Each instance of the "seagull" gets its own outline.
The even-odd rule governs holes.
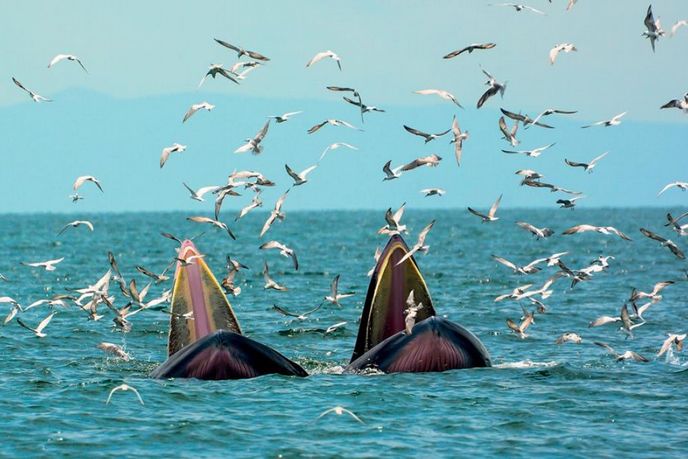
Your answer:
[[[235,286],[234,281],[236,275],[239,271],[232,266],[228,271],[226,277],[222,279],[221,284],[222,287],[226,293],[231,294],[236,297],[241,293],[241,287]]]
[[[519,125],[519,121],[516,121],[511,130],[508,129],[506,123],[505,119],[502,115],[498,120],[499,128],[503,135],[503,138],[509,142],[513,147],[517,146],[521,142],[516,138],[516,134],[518,130]]]
[[[357,130],[361,130],[360,129],[345,121],[336,119],[328,119],[324,121],[315,125],[308,129],[307,133],[310,134],[314,133],[326,125],[338,126],[342,126]]]
[[[531,7],[523,4],[507,3],[502,3],[500,4],[491,4],[491,6],[496,6],[513,7],[517,12],[526,11],[530,11],[534,13],[545,15],[545,13],[541,11]]]
[[[337,415],[347,414],[360,423],[365,424],[359,417],[349,410],[343,407],[339,406],[334,407],[329,409],[320,414],[317,419],[319,419],[326,415],[330,413],[334,413]]]
[[[683,191],[684,191],[688,190],[688,182],[684,182],[676,181],[668,184],[659,192],[657,196],[659,196],[669,189],[674,187],[678,188]]]
[[[499,263],[513,270],[514,273],[523,274],[531,274],[541,271],[536,265],[548,260],[545,258],[540,258],[535,260],[524,266],[518,266],[506,259],[492,254],[492,258]]]
[[[561,345],[570,342],[570,343],[579,344],[582,342],[582,338],[578,334],[571,332],[566,332],[561,335],[555,342],[557,344]]]
[[[272,309],[276,311],[285,316],[295,317],[299,320],[307,320],[308,316],[319,310],[324,305],[324,301],[317,306],[311,310],[305,312],[300,314],[291,312],[281,307],[274,303]]]
[[[71,227],[75,228],[81,225],[88,227],[88,228],[91,232],[95,229],[94,228],[93,224],[89,221],[83,220],[76,220],[67,224],[59,231],[57,235],[59,236],[60,235],[69,228]]]
[[[246,206],[242,208],[240,212],[235,219],[235,222],[242,218],[248,213],[255,208],[262,207],[263,203],[260,197],[260,191],[253,196],[253,197],[250,203]]]
[[[519,113],[515,113],[507,110],[503,108],[500,108],[500,111],[507,117],[513,120],[522,122],[527,128],[531,125],[536,125],[544,128],[553,129],[553,126],[548,125],[532,119],[526,114],[526,115]]]
[[[298,270],[299,266],[298,260],[296,254],[294,250],[281,243],[277,241],[272,240],[265,243],[259,246],[259,249],[264,250],[275,249],[279,250],[280,254],[285,257],[291,257],[292,259],[295,270]]]
[[[165,165],[171,153],[180,153],[185,151],[187,147],[186,145],[182,145],[178,143],[174,143],[173,145],[165,148],[163,148],[160,159],[160,169]]]
[[[519,175],[524,177],[521,183],[522,186],[528,181],[533,182],[545,177],[541,174],[533,170],[527,169],[516,170],[515,175]]]
[[[403,203],[397,210],[394,214],[389,207],[385,214],[385,219],[387,224],[378,230],[377,234],[383,234],[391,236],[397,234],[403,233],[407,233],[407,229],[406,225],[402,225],[400,222],[405,210],[405,203]]]
[[[638,291],[638,290],[634,288],[628,301],[634,302],[640,299],[647,298],[651,299],[653,303],[659,302],[663,298],[659,293],[665,288],[676,283],[673,281],[664,281],[656,283],[653,287],[653,291],[649,292]]]
[[[538,188],[549,188],[551,192],[563,192],[569,194],[577,195],[581,195],[583,192],[572,191],[556,185],[551,184],[537,180],[526,179],[521,182],[521,185]]]
[[[515,223],[521,228],[531,233],[535,236],[537,240],[549,237],[553,235],[554,231],[551,229],[546,227],[542,228],[538,228],[526,222],[519,221]]]
[[[621,118],[628,112],[623,112],[613,117],[612,119],[608,120],[599,121],[589,125],[583,126],[581,127],[583,128],[587,128],[595,126],[605,126],[603,127],[615,126],[621,124]]]
[[[131,357],[122,347],[116,344],[105,342],[101,342],[96,347],[107,353],[113,354],[124,361],[129,361]]]
[[[477,103],[477,108],[481,108],[488,99],[498,93],[503,99],[504,92],[506,88],[506,82],[500,84],[493,76],[483,69],[482,68],[482,72],[489,78],[486,84],[490,86],[480,98]]]
[[[429,245],[425,245],[425,240],[429,232],[432,228],[435,223],[435,220],[432,220],[427,226],[423,228],[419,234],[418,239],[415,245],[397,262],[395,266],[399,266],[400,265],[409,258],[413,256],[417,252],[421,252],[427,254],[429,249]]]
[[[568,254],[569,253],[567,250],[566,252],[562,252],[553,254],[546,259],[547,261],[547,266],[554,266],[559,264],[560,260],[560,258]]]
[[[431,141],[448,133],[452,130],[447,128],[447,130],[436,134],[430,134],[410,127],[406,125],[403,125],[404,129],[408,132],[414,135],[419,136],[424,138],[426,144]]]
[[[421,167],[425,166],[430,167],[437,167],[442,159],[441,157],[435,154],[431,154],[431,155],[423,157],[418,158],[402,166],[400,170],[403,172],[412,170]]]
[[[237,73],[242,68],[246,69],[255,68],[263,63],[256,61],[236,61],[229,70],[230,73],[239,76]],[[243,71],[242,74],[245,74],[246,70]]]
[[[217,186],[208,186],[202,187],[195,191],[190,187],[186,183],[182,182],[184,186],[190,193],[190,199],[192,199],[200,202],[204,202],[203,196],[209,192],[212,192],[221,187]]]
[[[655,51],[655,41],[665,34],[665,32],[662,28],[659,19],[655,20],[653,15],[652,8],[652,4],[648,8],[644,21],[645,26],[647,30],[642,33],[642,37],[643,36],[650,39],[651,45],[653,52]]]
[[[43,338],[48,335],[42,332],[50,322],[56,313],[57,312],[52,312],[46,317],[41,321],[35,329],[25,324],[21,319],[17,318],[17,323],[22,327],[33,332],[37,338]]]
[[[578,0],[568,0],[567,8],[566,9],[567,11],[571,10],[577,1]]]
[[[679,28],[683,26],[688,26],[688,20],[685,19],[677,21],[671,28],[671,33],[672,37],[676,34]]]
[[[507,319],[506,322],[507,326],[522,339],[529,337],[525,332],[534,321],[534,315],[531,311],[531,313],[526,313],[524,318],[520,324],[516,324],[512,319]]]
[[[660,242],[660,245],[667,247],[677,258],[681,259],[685,259],[685,255],[676,244],[672,241],[664,238],[655,233],[644,228],[640,228],[640,232],[647,237],[656,241]]]
[[[318,167],[318,164],[313,165],[299,173],[297,173],[293,170],[285,163],[285,168],[288,174],[294,181],[293,186],[298,186],[303,184],[307,182],[307,175],[311,172]]]
[[[287,287],[281,285],[276,283],[269,275],[269,270],[267,262],[264,262],[264,267],[263,274],[265,282],[264,289],[272,289],[280,291],[284,291],[288,290]]]
[[[676,346],[677,351],[681,351],[683,347],[683,343],[688,335],[686,334],[673,334],[669,333],[668,338],[664,341],[662,346],[657,355],[657,357],[662,355],[671,349],[672,345]]]
[[[83,200],[85,198],[77,193],[73,193],[75,194],[69,195],[69,197],[73,203],[77,203],[79,200]]]
[[[319,52],[312,58],[309,61],[306,65],[307,68],[314,64],[326,58],[330,58],[337,62],[340,71],[342,70],[340,57],[337,54],[330,50],[326,50],[328,51]]]
[[[561,234],[568,235],[592,231],[607,235],[616,235],[625,240],[630,241],[632,239],[622,232],[615,228],[611,226],[597,226],[585,224],[580,224],[567,229]]]
[[[493,301],[498,302],[502,301],[506,299],[513,299],[522,298],[526,291],[534,284],[530,283],[532,284],[527,284],[519,286],[515,288],[508,294],[500,295]]]
[[[56,267],[55,265],[63,261],[64,257],[52,260],[40,262],[21,262],[22,265],[32,267],[41,267],[48,271],[55,271]]]
[[[456,57],[465,52],[471,53],[475,50],[485,50],[494,48],[497,45],[494,43],[484,43],[482,44],[471,44],[465,47],[451,52],[444,56],[443,59],[450,59]]]
[[[345,326],[347,323],[346,321],[342,321],[329,326],[325,329],[324,334],[328,334],[332,333],[340,328]]]
[[[204,101],[196,104],[192,104],[186,113],[183,119],[183,123],[187,121],[193,115],[200,110],[205,110],[209,111],[213,110],[216,106]]]
[[[443,189],[439,188],[430,188],[426,189],[423,189],[419,191],[426,196],[424,197],[435,196],[441,196],[445,194],[447,192]]]
[[[328,151],[337,149],[341,147],[345,147],[350,149],[353,150],[358,150],[358,148],[350,144],[343,142],[338,142],[329,145],[325,148],[318,161],[319,162],[323,159]]]
[[[102,187],[100,183],[95,177],[91,176],[81,176],[77,178],[73,184],[73,190],[76,194],[76,192],[83,184],[87,182],[91,182],[95,184],[102,193],[103,191]]]
[[[139,401],[142,405],[144,404],[143,400],[140,395],[138,391],[133,387],[126,384],[120,384],[122,385],[117,386],[111,390],[105,404],[109,404],[113,394],[118,391],[132,391],[137,397]]]
[[[374,256],[375,265],[371,268],[367,274],[367,277],[371,277],[374,272],[380,257],[382,253],[382,249],[379,247],[377,247]]]
[[[163,271],[161,274],[156,274],[152,272],[144,267],[139,265],[136,266],[135,269],[142,274],[152,279],[157,284],[166,281],[170,279],[170,277],[166,275],[167,271],[172,267],[173,263],[170,263]]]
[[[237,52],[239,58],[245,55],[249,56],[250,58],[255,59],[261,61],[269,61],[270,59],[263,55],[257,52],[244,49],[215,38],[214,40],[219,44],[225,47]]]
[[[414,297],[414,290],[411,290],[407,299],[406,302],[407,307],[404,311],[405,317],[404,319],[405,323],[405,331],[407,335],[411,335],[416,319],[418,311],[423,308],[422,303],[416,304]]]
[[[549,58],[552,66],[554,64],[556,59],[559,53],[562,52],[568,53],[574,51],[578,51],[574,44],[568,43],[562,43],[554,46],[549,52]]]
[[[246,143],[235,150],[234,153],[242,153],[250,151],[255,155],[262,153],[263,149],[261,143],[265,137],[268,131],[270,120],[268,120],[258,133],[252,138],[246,139]]]
[[[364,122],[363,115],[368,112],[380,112],[384,114],[385,110],[375,106],[365,104],[359,101],[355,101],[345,96],[344,95],[343,100],[350,104],[354,105],[360,108],[362,122]]]
[[[530,150],[522,150],[518,151],[510,150],[502,150],[502,152],[509,154],[523,154],[529,157],[537,157],[541,155],[543,151],[544,151],[556,144],[552,143],[541,147]]]
[[[66,60],[77,62],[86,73],[89,73],[81,61],[78,57],[70,54],[57,54],[50,62],[47,67],[50,68],[61,61]]]
[[[452,130],[453,139],[449,142],[454,144],[454,149],[456,161],[458,166],[460,166],[460,161],[461,161],[463,141],[468,139],[469,135],[468,131],[462,132],[457,119],[455,115],[453,118],[451,132]]]
[[[626,351],[621,354],[617,353],[612,347],[605,343],[601,342],[594,342],[595,345],[602,347],[607,350],[608,353],[614,356],[617,361],[630,360],[641,362],[649,362],[649,360],[641,355],[633,351]]]
[[[560,205],[561,208],[569,208],[573,209],[576,205],[576,201],[584,197],[585,196],[578,196],[568,199],[559,199],[555,202]]]
[[[200,88],[209,75],[215,80],[217,74],[223,76],[236,84],[240,83],[232,76],[228,70],[224,69],[222,64],[210,64],[209,69],[200,82],[198,86]]]
[[[227,232],[227,233],[232,239],[236,240],[235,236],[229,227],[224,223],[213,219],[208,217],[198,216],[194,216],[188,217],[186,219],[193,222],[210,224],[214,226]]]
[[[577,113],[577,111],[570,111],[558,109],[548,108],[542,112],[533,120],[524,121],[525,129],[528,129],[531,125],[535,125],[544,126],[538,122],[543,117],[555,114],[561,114],[568,115]],[[543,125],[546,126],[548,125]]]
[[[280,196],[276,202],[274,208],[271,212],[266,221],[261,231],[260,236],[261,237],[267,232],[276,219],[284,220],[285,214],[281,210],[283,204],[289,191],[288,189],[284,194]]]
[[[16,78],[12,77],[12,81],[21,89],[28,93],[34,102],[52,102],[52,100],[44,97],[30,90],[23,86],[21,82],[19,82]]]
[[[393,180],[399,178],[401,175],[401,171],[404,165],[399,166],[394,169],[391,169],[391,159],[385,163],[383,167],[383,171],[386,175],[383,181]]]
[[[677,99],[673,99],[661,106],[660,109],[675,108],[681,110],[685,113],[688,113],[688,93],[685,93],[681,98]]]
[[[570,161],[568,159],[564,159],[564,162],[568,165],[572,167],[582,167],[587,173],[592,173],[595,166],[597,162],[606,156],[609,152],[605,152],[591,160],[589,163],[582,163]]]
[[[338,293],[338,287],[340,276],[338,273],[333,280],[331,284],[331,291],[330,295],[324,297],[324,301],[326,301],[335,305],[340,306],[339,300],[353,296],[355,294],[352,292],[342,293]]]
[[[422,95],[436,95],[443,99],[448,100],[452,102],[458,106],[458,107],[463,108],[462,106],[453,94],[445,90],[437,89],[423,89],[421,90],[414,91],[414,93]]]
[[[303,113],[303,111],[297,111],[293,112],[288,112],[281,115],[272,115],[268,116],[268,118],[275,119],[276,123],[282,123],[288,121],[291,117],[301,113]]]
[[[502,197],[501,193],[500,195],[490,208],[487,215],[481,213],[475,210],[468,206],[468,211],[477,216],[481,218],[483,223],[496,221],[500,218],[494,216],[500,204]]]

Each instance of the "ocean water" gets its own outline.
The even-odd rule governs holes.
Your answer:
[[[159,273],[174,255],[175,243],[159,236],[161,230],[188,237],[209,230],[195,241],[218,278],[224,275],[224,258],[228,253],[251,267],[237,276],[242,293],[231,301],[245,334],[280,351],[310,371],[308,379],[274,376],[239,381],[153,380],[146,375],[165,359],[169,315],[152,309],[132,317],[133,329],[125,334],[112,327],[112,313],[103,308],[104,319],[93,323],[76,307],[60,308],[40,340],[13,322],[0,328],[0,426],[6,437],[0,444],[0,456],[27,456],[338,457],[420,456],[427,457],[485,456],[654,457],[685,454],[688,449],[685,355],[678,353],[669,360],[655,357],[667,332],[685,332],[688,326],[686,263],[637,231],[642,225],[688,246],[663,226],[663,209],[586,209],[502,210],[499,222],[485,225],[462,209],[435,211],[408,209],[405,218],[411,233],[405,240],[412,245],[419,230],[433,218],[438,221],[428,238],[430,253],[417,257],[438,313],[473,330],[490,351],[495,368],[429,374],[339,375],[351,356],[375,248],[387,241],[374,233],[384,222],[382,212],[291,212],[266,235],[296,249],[302,268],[294,273],[289,259],[260,251],[257,235],[266,213],[250,214],[234,228],[239,240],[185,221],[185,213],[87,214],[96,230],[71,229],[58,239],[55,234],[73,215],[5,215],[0,221],[0,270],[11,282],[0,283],[0,296],[10,295],[23,304],[94,283],[108,268],[106,253],[112,249],[126,278],[136,278],[140,288],[147,280],[134,269],[138,263]],[[571,289],[566,278],[556,283],[545,314],[537,314],[525,340],[506,328],[505,319],[519,320],[522,308],[515,302],[494,303],[494,297],[524,283],[540,284],[556,270],[548,268],[533,276],[519,276],[490,259],[492,253],[522,264],[559,251],[571,251],[563,260],[571,267],[582,268],[599,255],[614,255],[609,270]],[[587,324],[599,315],[616,315],[633,287],[646,291],[663,279],[680,281],[664,290],[663,299],[645,314],[647,321],[630,340],[613,325],[589,329]],[[298,312],[319,304],[335,274],[341,274],[341,289],[357,292],[338,307],[329,305],[305,321],[284,317],[271,310],[273,303]],[[578,222],[615,226],[633,237],[633,242],[599,234],[561,235],[561,231]],[[651,359],[650,363],[618,362],[592,341],[605,341],[620,351],[633,350]],[[556,229],[557,235],[539,242],[514,224],[517,219]],[[288,292],[265,291],[260,273],[263,260],[269,260],[273,277],[290,288]],[[104,340],[124,346],[134,359],[123,363],[94,347]],[[19,261],[36,261],[65,256],[54,273],[22,266]],[[25,322],[35,326],[50,311],[43,305],[19,315]],[[105,403],[111,388],[123,383],[136,387],[146,404],[141,405],[132,392],[115,392],[109,405]],[[584,343],[557,346],[554,339],[567,330],[581,334]],[[364,423],[345,415],[317,416],[338,404],[354,412]],[[323,333],[328,326],[343,320],[348,324],[332,334]],[[151,288],[150,299],[171,286],[171,282]],[[10,308],[0,304],[2,318]]]

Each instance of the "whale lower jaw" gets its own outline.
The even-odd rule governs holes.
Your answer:
[[[410,335],[402,331],[386,339],[352,362],[344,371],[354,372],[372,368],[387,373],[418,372],[440,372],[449,370],[491,366],[491,361],[488,352],[476,336],[463,327],[445,319],[434,316],[415,324]]]

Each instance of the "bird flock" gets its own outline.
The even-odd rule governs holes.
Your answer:
[[[92,284],[28,304],[8,296],[0,297],[0,304],[10,306],[3,324],[14,322],[39,338],[47,337],[46,330],[53,317],[62,310],[76,306],[89,320],[100,321],[106,308],[111,313],[113,327],[125,333],[131,330],[133,316],[147,310],[163,311],[172,298],[169,288],[153,299],[147,299],[150,288],[170,281],[169,271],[177,263],[183,268],[194,263],[196,257],[172,258],[159,274],[138,264],[135,269],[148,280],[140,290],[135,279],[125,280],[111,251],[104,274]],[[571,267],[565,261],[568,251],[538,258],[523,264],[507,259],[504,254],[492,256],[493,260],[519,276],[528,276],[550,267],[553,273],[541,287],[528,282],[496,297],[495,302],[510,301],[520,306],[521,319],[505,318],[508,330],[526,340],[537,315],[546,314],[545,302],[553,293],[553,286],[562,279],[570,280],[570,288],[592,280],[608,269],[615,256],[600,256],[584,267]],[[252,198],[233,219],[232,227],[249,213],[263,206],[262,193],[264,188],[277,186],[277,182],[254,170],[235,170],[228,175],[227,183],[194,188],[183,182],[190,199],[202,203],[213,196],[214,207],[209,215],[189,215],[188,221],[222,233],[234,241],[237,235],[221,217],[224,199],[239,197],[242,190],[250,190]],[[525,131],[536,128],[552,130],[551,118],[576,114],[576,109],[546,108],[532,117],[522,112],[501,108],[495,129],[507,145],[501,152],[510,155],[523,155],[535,160],[555,146],[557,142],[526,150],[516,150]],[[618,312],[591,320],[590,327],[615,324],[631,339],[646,322],[649,308],[661,301],[661,292],[678,280],[659,281],[649,293],[634,289]],[[271,59],[261,53],[215,38],[215,44],[236,54],[237,61],[228,67],[218,63],[210,65],[199,84],[226,84],[240,86],[255,70],[269,71]],[[284,164],[288,185],[267,213],[258,238],[264,238],[274,224],[285,221],[284,205],[295,188],[305,186],[329,153],[341,148],[354,152],[359,148],[348,142],[337,142],[324,147],[318,159],[309,165]],[[433,146],[447,136],[458,167],[461,163],[464,146],[470,139],[468,131],[462,130],[456,113],[448,125],[415,127],[403,125],[399,128]],[[675,217],[667,213],[666,230],[639,228],[639,234],[657,243],[680,262],[686,258],[683,249],[664,235],[673,230],[680,237],[688,235],[688,211]],[[263,125],[234,150],[235,154],[265,154],[265,140],[273,129],[281,129],[295,116],[308,116],[303,110],[267,116]],[[546,182],[543,175],[532,169],[518,169],[515,173],[521,177],[520,186],[546,189],[558,194],[556,202],[560,207],[574,210],[584,193]],[[300,270],[296,249],[276,240],[268,240],[255,246],[266,255],[262,270],[266,289],[287,293],[289,287],[271,277],[267,256],[273,252],[289,259],[295,271]],[[387,110],[371,104],[356,88],[328,85],[324,90],[342,97],[363,125],[367,116],[384,116]],[[393,167],[391,159],[382,165],[381,181],[398,180],[415,169],[438,167],[443,158],[433,153],[402,161]],[[272,308],[281,314],[304,321],[327,303],[341,307],[340,301],[352,296],[353,292],[339,292],[340,274],[332,280],[330,291],[316,307],[304,312],[292,312],[276,304]],[[304,60],[305,68],[331,65],[334,72],[344,76],[347,60],[331,50],[323,50]],[[478,108],[494,103],[495,95],[504,98],[508,84],[481,67],[487,88],[474,105]],[[443,55],[437,52],[437,60],[471,59],[473,54],[499,52],[498,43],[471,43]],[[565,230],[560,234],[573,237],[579,233],[590,232],[635,243],[628,234],[614,227],[581,223]],[[640,35],[649,40],[652,53],[666,34],[650,5],[641,21],[645,28]],[[408,228],[401,222],[406,208],[404,203],[395,213],[388,209],[378,235],[408,234]],[[248,266],[227,255],[227,273],[220,283],[228,295],[241,295],[236,276]],[[361,128],[346,120],[329,118],[316,121],[303,135],[315,136],[323,129],[342,129],[363,133]],[[206,100],[191,105],[180,117],[182,123],[202,123],[203,116],[211,116],[215,105]],[[75,178],[69,198],[77,205],[85,196],[79,193],[91,186],[104,193],[104,187],[95,176],[85,175]],[[409,252],[399,263],[418,253],[428,253],[434,219],[419,232]],[[418,95],[435,97],[461,110],[465,107],[453,93],[444,89],[426,88],[413,91]],[[591,173],[610,152],[605,152],[591,158],[564,159],[564,165]],[[485,213],[472,207],[466,209],[487,225],[499,225],[498,209],[504,195],[500,195]],[[670,333],[664,342],[658,344],[658,355],[681,350],[686,333]],[[553,44],[547,58],[552,66],[570,52],[586,53],[571,43]],[[187,150],[187,145],[173,143],[162,149],[159,159],[160,169]],[[517,225],[539,240],[556,236],[553,229],[518,220]],[[650,359],[630,350],[619,353],[604,342],[594,342],[616,359],[646,362]],[[88,74],[86,66],[78,56],[58,53],[48,64],[48,68],[75,63]],[[95,231],[91,221],[78,219],[64,224],[56,233],[57,238],[67,231]],[[103,342],[96,347],[116,358],[128,361],[131,357],[120,345]],[[40,306],[50,308],[49,313],[34,327],[21,316],[27,311]],[[22,262],[28,268],[55,271],[64,258]],[[621,124],[626,111],[580,128],[612,128]],[[662,105],[660,109],[677,109],[688,115],[688,97],[687,93]],[[12,82],[36,103],[54,102],[29,88],[13,76]],[[568,331],[555,340],[557,344],[586,342],[579,331]],[[525,4],[501,3],[492,6],[513,8],[517,13],[547,14]],[[411,295],[406,312],[406,330],[410,334],[418,308]],[[143,404],[143,400],[134,387],[123,384],[112,389],[106,403],[118,392],[132,391]],[[659,190],[658,197],[672,189],[687,191],[688,182],[676,181]],[[441,187],[420,189],[423,196],[439,198],[446,193]],[[348,414],[359,422],[359,417],[342,407],[335,407],[323,413]],[[672,27],[670,35],[675,36],[688,21],[679,19]],[[181,239],[168,232],[161,235],[181,245]],[[116,283],[121,299],[111,292],[111,282]],[[347,323],[341,322],[327,328],[328,334]],[[566,10],[573,8],[577,0],[568,0]],[[0,281],[9,282],[6,277],[0,274]],[[375,261],[381,255],[377,247]]]

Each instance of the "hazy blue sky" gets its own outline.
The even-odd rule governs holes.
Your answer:
[[[257,169],[279,184],[263,194],[267,208],[290,185],[283,164],[301,170],[315,162],[326,145],[342,140],[360,147],[360,151],[338,150],[330,154],[305,185],[291,193],[285,208],[385,208],[406,201],[413,206],[486,208],[502,192],[504,207],[553,206],[558,196],[547,191],[520,187],[514,170],[527,167],[542,172],[550,182],[586,192],[581,206],[682,205],[687,195],[673,189],[658,199],[655,194],[669,181],[688,180],[688,116],[676,110],[659,110],[659,105],[688,91],[688,27],[658,41],[656,54],[641,35],[648,2],[631,0],[604,1],[580,0],[571,12],[564,12],[566,0],[531,0],[528,4],[547,12],[542,16],[476,1],[232,2],[17,2],[0,17],[0,47],[3,57],[0,78],[1,147],[4,157],[0,178],[4,212],[197,209],[200,213],[213,206],[190,201],[181,181],[195,187],[222,183],[233,169]],[[558,143],[539,158],[504,155],[497,124],[499,106],[533,115],[547,107],[580,110],[574,117],[549,119],[557,130],[530,129],[520,134],[523,149]],[[272,59],[238,86],[220,78],[195,89],[210,63],[234,64],[237,55],[213,42],[213,36],[258,51]],[[308,127],[326,118],[341,118],[361,126],[357,111],[323,88],[327,85],[355,86],[366,102],[386,108],[388,113],[368,115],[363,132],[327,127],[313,135],[305,135]],[[455,113],[472,137],[465,143],[463,167],[457,168],[447,137],[427,145],[402,130],[402,123],[435,133],[448,128]],[[271,126],[262,156],[236,155],[231,152],[262,126],[266,115],[305,110],[290,122]],[[381,167],[390,158],[395,165],[435,152],[446,159],[437,169],[414,170],[396,181],[383,183]],[[481,65],[509,84],[504,99],[494,98],[478,111],[474,104],[484,90]],[[654,1],[653,8],[667,30],[678,19],[688,18],[687,1]],[[74,206],[68,199],[75,176],[93,174],[103,181],[104,194],[86,185],[81,193],[87,198]],[[443,54],[474,42],[496,41],[497,48],[443,61]],[[436,97],[413,95],[414,90],[434,87],[452,91],[466,107],[464,111]],[[564,165],[563,158],[584,162],[605,151],[611,152],[591,175]],[[342,57],[342,72],[329,60],[306,70],[305,63],[318,51],[332,49]],[[580,125],[610,117],[628,110],[621,127],[580,130]],[[163,170],[158,167],[161,148],[177,142],[189,145],[186,153],[172,157]],[[553,67],[548,62],[548,49],[559,42],[574,42],[580,52],[561,55]],[[212,113],[199,113],[184,125],[180,122],[189,105],[206,100],[218,106]],[[49,70],[46,65],[57,52],[79,55],[90,73],[67,61]],[[10,82],[12,75],[54,103],[36,104]],[[423,199],[418,191],[426,186],[447,188],[446,197]],[[238,208],[250,199],[249,194],[227,203],[227,208]]]

